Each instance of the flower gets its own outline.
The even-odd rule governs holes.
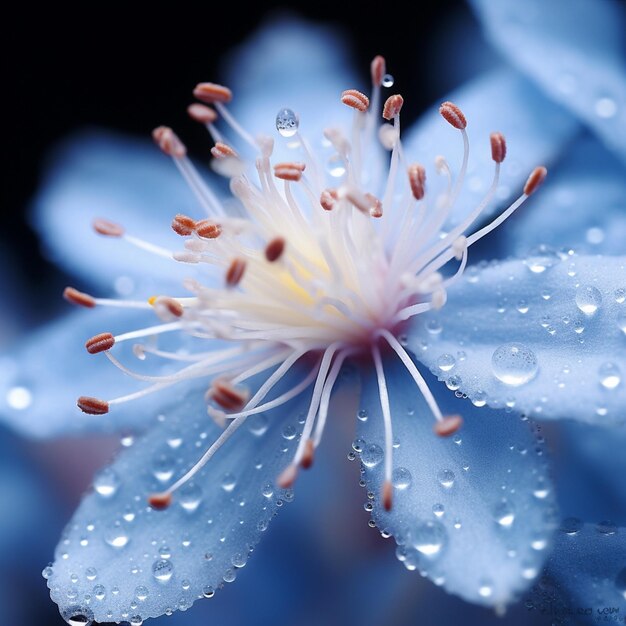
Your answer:
[[[428,496],[436,495],[442,498],[450,498],[451,505],[446,504],[441,510],[439,507],[435,513],[434,522],[426,522],[423,524],[412,525],[407,532],[403,527],[406,523],[402,520],[412,519],[414,522],[415,516],[415,511],[409,509],[416,504],[411,502],[409,508],[402,508],[402,502],[399,495],[393,505],[391,513],[385,512],[375,496],[372,506],[375,508],[375,514],[379,521],[379,526],[386,532],[392,531],[403,542],[410,541],[412,545],[401,547],[399,554],[404,560],[409,567],[415,567],[416,557],[419,564],[423,565],[422,561],[425,561],[425,567],[430,568],[430,575],[435,578],[438,582],[442,582],[448,587],[466,596],[471,596],[472,592],[478,595],[471,599],[492,603],[502,599],[497,596],[503,589],[507,599],[509,594],[513,594],[514,589],[506,588],[508,584],[515,580],[514,574],[518,574],[517,581],[520,586],[526,584],[524,580],[532,578],[536,572],[536,568],[532,563],[528,564],[521,572],[517,571],[509,570],[511,577],[508,581],[503,581],[501,589],[494,589],[494,582],[486,578],[479,581],[480,585],[474,585],[474,588],[469,591],[470,583],[474,582],[471,578],[467,576],[468,571],[458,565],[462,562],[457,553],[453,555],[453,551],[463,550],[467,550],[469,546],[462,546],[459,542],[454,539],[450,540],[441,531],[442,526],[439,525],[437,514],[450,515],[455,507],[461,507],[464,512],[468,514],[460,524],[460,528],[456,528],[456,522],[452,523],[456,530],[462,531],[464,527],[476,528],[480,528],[480,515],[484,521],[486,512],[490,519],[494,516],[495,528],[499,533],[499,527],[504,529],[512,527],[517,531],[519,527],[520,520],[537,513],[549,511],[549,494],[545,491],[546,481],[541,479],[543,470],[541,462],[534,458],[527,462],[528,455],[523,455],[521,449],[519,454],[525,458],[520,461],[521,465],[517,467],[513,481],[520,480],[516,488],[529,494],[532,489],[540,495],[533,495],[536,501],[531,498],[528,501],[522,497],[514,506],[510,502],[506,501],[501,502],[497,500],[493,502],[496,506],[492,510],[488,510],[490,506],[480,508],[479,504],[476,499],[472,499],[472,495],[467,495],[468,501],[461,502],[458,489],[464,479],[462,475],[451,476],[451,470],[448,468],[442,468],[442,472],[440,478],[441,485],[434,486],[434,489],[447,489],[450,491],[441,491],[441,493],[432,491],[428,492]],[[478,491],[483,495],[493,490],[493,485],[489,484],[490,480],[498,475],[498,469],[504,470],[508,462],[505,455],[501,458],[502,466],[498,465],[497,459],[489,459],[489,464],[487,468],[487,462],[488,456],[485,451],[494,454],[494,452],[502,442],[503,433],[497,431],[502,425],[495,422],[491,424],[475,424],[480,433],[480,440],[476,439],[477,433],[472,434],[470,423],[471,414],[473,409],[467,407],[465,402],[464,410],[464,414],[466,418],[466,426],[463,431],[463,438],[461,444],[454,444],[460,450],[473,452],[476,456],[475,460],[473,454],[469,464],[469,470],[464,469],[465,465],[460,466],[465,471],[472,471],[472,475],[478,477],[477,482],[471,486]],[[557,258],[550,255],[543,255],[538,259],[532,259],[528,267],[511,265],[507,267],[493,268],[484,272],[480,279],[483,280],[483,276],[487,276],[488,280],[498,285],[501,283],[500,276],[505,276],[508,282],[510,276],[514,276],[516,282],[523,284],[526,277],[530,276],[540,286],[552,286],[552,281],[557,284],[565,275],[560,276],[558,272],[565,272],[566,265]],[[402,442],[413,442],[416,438],[414,432],[407,432],[406,437],[402,435],[399,449],[393,453],[395,458],[407,459],[404,469],[409,471],[400,473],[399,479],[395,481],[399,492],[409,493],[411,490],[415,490],[416,485],[413,477],[426,475],[434,468],[442,463],[442,459],[453,459],[442,450],[433,449],[429,451],[421,451],[428,469],[424,470],[418,466],[413,470],[415,461],[409,445]],[[519,366],[519,357],[522,356],[526,365],[531,364],[530,368],[523,372],[523,377],[530,375],[530,379],[526,382],[521,382],[520,387],[515,386],[515,391],[520,391],[520,397],[517,402],[523,406],[525,405],[534,408],[532,400],[533,393],[538,394],[542,393],[547,389],[549,392],[551,387],[541,386],[546,384],[543,369],[545,362],[539,354],[538,362],[541,368],[537,374],[533,370],[533,359],[527,350],[522,349],[525,344],[521,346],[517,345],[512,347],[509,354],[505,351],[504,356],[504,361],[513,354],[516,355],[514,359]],[[376,433],[377,424],[375,418],[375,413],[384,412],[384,406],[379,399],[380,393],[383,388],[379,383],[380,379],[379,373],[380,369],[375,367],[374,370],[378,369],[377,373],[371,370],[365,372],[366,382],[364,388],[368,394],[374,390],[374,394],[370,396],[365,396],[362,403],[364,409],[368,414],[368,419],[363,421],[360,425],[367,441],[372,442],[378,441],[383,442],[385,438],[383,433]],[[417,329],[413,329],[417,335],[416,342],[419,342],[419,333],[422,333],[424,344],[415,343],[421,351],[425,346],[433,352],[433,348],[439,349],[441,344],[437,343],[438,339],[433,342],[433,336],[446,337],[449,327],[448,320],[444,317],[444,324],[443,331],[439,333],[439,323],[434,317],[430,317],[428,321],[424,323],[423,327],[418,326]],[[380,473],[382,469],[382,463],[373,463],[379,455],[379,451],[376,448],[377,443],[371,444],[369,448],[363,448],[362,443],[356,442],[356,447],[361,449],[361,457],[366,468],[366,478],[373,484],[380,485]],[[530,538],[531,542],[530,546],[535,551],[530,553],[536,558],[536,563],[541,563],[541,558],[540,554],[545,551],[545,542],[542,537],[542,531],[549,529],[550,523],[549,519],[545,525],[537,523],[535,527],[532,522],[527,530],[532,531],[539,530],[538,534]],[[480,317],[481,311],[485,311],[485,302],[488,302],[487,307],[496,311],[502,307],[497,304],[493,307],[489,306],[489,300],[491,285],[487,285],[486,290],[486,295],[480,291],[474,293],[477,301],[476,308],[476,313],[475,317],[471,311],[467,312],[463,311],[463,315],[471,317],[470,323],[473,324],[475,319]],[[111,482],[115,483],[115,475],[108,472],[104,477],[100,477],[96,483],[96,491],[112,492],[112,497],[118,499],[116,506],[119,510],[114,515],[119,515],[120,497],[122,494],[115,485],[111,486]],[[483,374],[491,366],[487,360],[486,370],[482,358],[482,351],[489,353],[491,349],[488,342],[496,339],[488,336],[487,333],[478,335],[473,331],[473,340],[480,336],[481,344],[483,340],[487,347],[481,347],[478,355],[472,355],[474,362],[479,364],[476,370]],[[468,351],[466,351],[466,359],[460,358],[456,351],[453,357],[456,362],[451,364],[451,360],[446,357],[441,363],[437,362],[436,368],[433,362],[433,369],[442,373],[456,371],[456,367],[461,367],[465,360],[467,360]],[[127,535],[114,534],[120,532],[120,526],[116,523],[121,520],[110,519],[110,528],[106,529],[110,541],[103,534],[102,536],[114,549],[116,544],[124,543],[124,538]],[[146,456],[153,452],[154,448],[150,446],[150,434],[140,448],[140,443],[135,444],[135,451],[142,456],[142,460],[145,466],[152,465],[152,459]],[[509,420],[504,428],[510,429],[505,437],[524,439],[529,434],[524,431],[523,425],[521,426],[508,418],[504,418]],[[498,557],[500,556],[497,549],[493,553],[489,553],[484,561],[479,562],[480,567],[485,571],[494,571],[498,566]],[[405,381],[401,378],[407,374],[402,370],[399,372],[392,371],[392,375],[386,375],[389,382],[389,387],[400,388],[406,388]],[[555,294],[564,300],[570,300],[569,304],[573,303],[572,292],[572,287],[566,285],[564,289],[558,283],[550,299],[553,299]],[[481,405],[485,399],[495,403],[501,402],[497,394],[503,387],[496,387],[490,395],[486,398],[481,395],[473,395],[474,402]],[[237,393],[230,393],[234,391],[223,386],[216,386],[215,391],[218,399],[225,400],[234,398],[237,399]],[[505,368],[504,376],[509,383],[519,382],[519,368],[516,366],[510,369]],[[487,528],[488,539],[490,540],[496,537],[503,537],[520,542],[521,545],[528,539],[523,532],[520,536],[514,535],[492,535]],[[451,564],[455,565],[459,571],[457,572],[458,576],[456,581],[454,575],[448,578],[448,580],[442,581],[436,569],[441,568],[447,575],[452,569]],[[458,301],[464,306],[472,303],[472,299],[468,299],[468,293],[471,297],[471,288],[466,284],[464,294],[457,296]],[[184,591],[185,583],[179,576],[178,565],[179,561],[176,561],[174,572],[167,582],[167,585],[174,581],[179,580]],[[194,509],[193,503],[198,494],[196,489],[196,493],[186,494],[184,499],[181,498],[180,502],[189,504],[188,509]],[[100,342],[93,342],[89,345],[97,349],[108,346],[112,340],[108,337],[104,338],[100,338]],[[592,262],[582,258],[582,262],[585,266],[583,272],[591,272],[591,276],[597,270]],[[523,472],[527,468],[531,468],[530,474],[532,479],[537,479],[537,484],[530,485],[529,483],[524,481]],[[96,496],[90,500],[86,501],[79,516],[84,513],[91,505],[98,506],[98,501]],[[178,428],[175,423],[178,418],[176,416],[170,417],[169,411],[165,423],[170,425],[164,428],[172,427],[175,431]],[[552,347],[562,348],[566,353],[568,348],[576,353],[579,348],[576,345],[572,346],[567,344],[563,347],[553,342]],[[435,439],[428,433],[422,433],[418,439],[422,442],[431,442]],[[399,432],[404,433],[403,428],[407,429],[414,424],[407,425],[399,421],[397,429],[394,422],[394,427],[397,433]],[[615,322],[615,318],[616,308],[611,304],[608,308],[609,317],[613,317],[608,322]],[[472,381],[479,392],[483,391],[483,379],[479,379]],[[581,417],[587,417],[589,414],[585,406],[580,406],[577,414]],[[446,305],[440,314],[444,316],[452,303],[453,289],[450,289],[451,302]],[[449,386],[455,387],[459,381],[450,377],[446,376]],[[175,304],[168,302],[159,302],[167,309],[171,308],[176,310]],[[219,472],[219,465],[214,465],[219,461],[217,457],[211,461],[213,470]],[[543,350],[544,335],[537,338],[537,343]],[[556,410],[554,406],[548,406],[545,412],[554,414]],[[165,589],[174,591],[173,587],[156,587],[163,593],[167,593]],[[188,416],[189,412],[186,406],[178,406],[175,411],[186,411]],[[475,519],[478,521],[469,523],[464,520],[471,519],[472,514],[476,514]],[[66,614],[68,610],[76,608],[76,604],[68,608],[67,603],[64,605]],[[395,416],[402,413],[406,410],[404,408],[394,411]],[[468,346],[474,348],[474,342],[471,342],[463,337],[463,341],[467,341]],[[511,399],[508,397],[502,400],[502,403],[511,404]],[[157,572],[161,572],[161,566],[168,570],[170,566],[162,565],[157,567]],[[533,343],[531,352],[535,352],[535,337],[531,337]],[[199,505],[196,511],[201,510],[200,507],[206,505],[206,493],[205,500]],[[385,515],[389,515],[389,523],[387,527],[383,525],[386,520]],[[167,515],[172,510],[171,507],[168,511],[160,512],[159,515]],[[449,560],[450,566],[441,560],[444,556]],[[466,326],[470,324],[461,322],[461,325],[464,326],[463,331],[467,332]],[[398,397],[399,393],[395,393],[390,396],[392,400]],[[189,599],[182,597],[183,602],[182,606],[185,606]],[[460,382],[467,384],[468,379],[464,376]],[[451,441],[447,441],[451,450],[455,450]],[[540,274],[546,274],[546,276],[534,276],[529,272]],[[272,425],[275,427],[281,426],[279,419],[276,419],[277,424]],[[470,377],[473,379],[472,370],[463,370],[468,372]],[[99,570],[97,575],[102,576],[108,575]],[[156,513],[149,513],[141,511],[144,515],[156,515]],[[407,332],[407,341],[414,338]],[[163,143],[163,133],[160,133],[159,139]],[[119,468],[124,468],[123,464],[116,467],[119,474]],[[125,550],[126,546],[118,545],[118,548]],[[452,356],[449,352],[444,352],[441,356],[447,355]],[[131,541],[135,542],[137,536],[133,535]],[[289,174],[297,177],[298,173],[292,172]],[[487,476],[488,471],[492,472],[494,476]],[[581,259],[575,259],[575,263],[581,263]],[[174,560],[163,559],[171,564]],[[229,478],[228,485],[232,484],[232,478]],[[519,329],[513,329],[519,333],[524,332]],[[168,140],[172,140],[171,135],[167,134]],[[72,529],[70,529],[70,541],[72,538]],[[163,576],[167,577],[168,571],[165,571]],[[383,367],[388,371],[387,366],[386,362]],[[465,252],[461,244],[461,253]],[[547,276],[548,280],[544,283],[542,282]],[[502,359],[498,359],[498,363],[502,364]],[[185,437],[189,438],[189,433],[185,433]],[[238,479],[237,483],[241,485],[242,481]],[[533,292],[530,291],[528,293],[524,292],[525,296]],[[590,306],[583,301],[583,306]],[[526,313],[517,312],[524,315],[529,312],[527,309]],[[202,440],[202,433],[197,439]],[[472,561],[471,565],[475,566],[476,562]],[[134,472],[137,466],[132,465]],[[419,516],[423,515],[421,511],[418,511]],[[421,427],[425,424],[421,423],[417,427]],[[454,463],[458,463],[458,459],[454,459]],[[100,478],[103,478],[104,482],[100,483]],[[433,557],[430,561],[425,557]],[[459,589],[455,589],[455,585],[459,585]],[[529,394],[521,393],[528,390]],[[101,224],[101,229],[107,227]],[[568,266],[568,272],[573,271]],[[382,425],[383,421],[382,419],[378,425]],[[532,443],[532,438],[529,438],[529,443]],[[445,522],[451,518],[445,517]],[[186,562],[183,567],[189,567]],[[408,457],[401,456],[409,453]],[[126,514],[130,517],[133,512]],[[512,333],[510,337],[514,337],[515,333]],[[176,442],[178,438],[171,438]],[[416,180],[419,184],[419,175]],[[553,355],[549,354],[550,361]],[[184,548],[185,539],[183,539],[183,546]],[[614,324],[612,330],[616,330]],[[361,418],[366,417],[362,413]],[[288,437],[286,441],[292,441]],[[98,491],[98,483],[101,487]],[[104,527],[100,528],[104,533]],[[134,550],[135,544],[131,544]],[[528,549],[528,543],[524,546]],[[518,566],[517,561],[513,565]],[[54,576],[60,576],[56,572]],[[231,578],[231,574],[228,574],[228,578]],[[179,593],[179,587],[175,591]],[[556,354],[557,360],[560,355]],[[63,566],[62,560],[59,565]],[[603,284],[602,289],[606,291]],[[543,306],[540,300],[539,305]],[[566,256],[567,261],[570,256]],[[286,386],[288,381],[284,381]],[[218,415],[218,417],[223,417],[223,415]],[[276,439],[280,439],[280,434]],[[430,459],[430,464],[426,462]],[[403,491],[401,486],[405,486]],[[201,538],[201,533],[197,536]],[[210,563],[214,563],[213,558]],[[466,580],[461,580],[464,576]],[[493,382],[491,379],[487,382]],[[154,434],[155,439],[158,436]],[[496,349],[491,352],[495,353]],[[97,547],[93,548],[98,551]],[[72,589],[68,590],[73,593]],[[467,509],[463,508],[467,505]],[[538,557],[536,553],[540,553]],[[463,585],[467,584],[467,588]],[[166,144],[166,149],[169,149]]]

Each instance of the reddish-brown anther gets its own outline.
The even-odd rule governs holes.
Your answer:
[[[393,488],[391,482],[386,479],[383,484],[382,494],[382,498],[383,506],[386,511],[391,511],[392,507],[393,495]]]
[[[172,316],[177,317],[181,317],[184,313],[184,308],[182,304],[177,300],[170,297],[163,296],[158,298],[155,302],[155,306],[160,307],[164,307]]]
[[[195,103],[188,106],[187,111],[188,114],[193,120],[203,124],[210,124],[215,122],[218,117],[217,113],[211,108],[202,104]]]
[[[104,236],[113,237],[120,237],[124,235],[124,228],[120,225],[114,222],[100,218],[98,218],[93,221],[92,225],[95,231],[99,234]]]
[[[160,126],[153,130],[153,138],[160,148],[166,155],[178,158],[186,156],[186,148],[180,139],[171,128],[164,126]]]
[[[243,389],[239,389],[235,387],[226,380],[217,380],[212,382],[210,392],[210,396],[213,401],[227,411],[233,412],[242,409],[249,397],[247,390]]]
[[[242,279],[246,269],[247,264],[245,260],[241,258],[234,258],[231,262],[227,270],[225,278],[226,279],[226,283],[229,287],[233,287],[239,284]]]
[[[421,200],[425,194],[425,189],[426,173],[424,167],[419,164],[414,164],[408,167],[408,174],[410,186],[413,195],[416,200]]]
[[[222,232],[221,226],[218,224],[208,219],[204,219],[197,222],[195,226],[195,231],[197,235],[203,238],[210,239],[214,239],[220,236]]]
[[[87,340],[85,344],[85,347],[90,354],[95,354],[109,350],[115,345],[115,337],[110,332],[105,332],[94,336]]]
[[[440,105],[439,111],[443,118],[456,129],[461,130],[466,129],[467,123],[465,116],[459,107],[450,101],[446,101]]]
[[[327,211],[332,210],[338,199],[338,193],[336,189],[327,189],[322,192],[320,199],[320,203],[323,209]]]
[[[383,77],[386,72],[386,62],[384,57],[380,55],[376,55],[372,61],[370,66],[372,82],[374,86],[379,87],[381,86]]]
[[[177,214],[174,218],[171,225],[172,229],[180,236],[188,236],[192,234],[196,228],[196,221],[192,218],[188,216],[181,214]]]
[[[506,156],[507,149],[506,142],[504,135],[498,132],[490,133],[490,140],[492,159],[497,163],[502,163]]]
[[[276,482],[279,487],[285,489],[292,488],[295,483],[297,476],[298,472],[298,468],[295,464],[291,464],[285,468],[278,477]]]
[[[447,437],[453,434],[459,430],[463,423],[463,419],[460,415],[456,414],[443,417],[442,421],[436,421],[433,427],[434,432],[441,437]]]
[[[154,509],[159,511],[164,510],[170,507],[172,502],[172,495],[168,493],[153,493],[148,498],[148,502],[150,506]]]
[[[396,94],[389,97],[386,101],[383,108],[383,117],[387,120],[392,120],[395,116],[399,115],[403,105],[404,101],[403,97],[399,94]]]
[[[200,83],[194,88],[193,95],[198,99],[205,103],[210,104],[217,102],[225,103],[232,101],[232,91],[227,87],[217,84],[209,82]]]
[[[343,92],[341,98],[342,103],[361,112],[365,112],[369,107],[369,98],[361,92],[355,89],[350,89]]]
[[[312,439],[308,439],[305,444],[304,452],[301,459],[300,464],[303,469],[309,469],[313,465],[315,448],[314,443]]]
[[[538,187],[542,184],[545,179],[547,175],[547,170],[544,166],[539,166],[534,169],[531,173],[524,187],[523,191],[525,195],[529,196],[536,191]]]
[[[75,305],[80,306],[87,308],[94,308],[96,305],[96,301],[91,295],[81,292],[76,289],[72,287],[66,287],[63,292],[63,296],[65,300]]]
[[[109,404],[107,401],[92,397],[82,396],[78,398],[77,403],[78,408],[84,413],[91,415],[101,415],[109,413]]]
[[[270,241],[267,245],[265,249],[265,257],[268,262],[272,263],[278,260],[283,254],[285,249],[286,243],[285,239],[282,237],[276,237]]]
[[[211,149],[211,153],[215,159],[216,158],[221,159],[231,157],[237,157],[237,152],[233,148],[226,144],[221,142],[217,142]]]

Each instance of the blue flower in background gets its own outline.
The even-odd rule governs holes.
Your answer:
[[[354,134],[326,136],[332,147],[313,146],[339,175],[336,194],[328,192],[329,220],[347,213],[341,203],[355,207],[327,233],[330,253],[317,240],[318,256],[310,255],[312,223],[303,224],[305,235],[273,216],[253,251],[237,248],[238,223],[218,219],[225,232],[210,242],[211,223],[191,237],[183,261],[194,261],[224,242],[227,280],[243,290],[224,292],[216,279],[204,276],[195,302],[181,301],[196,331],[210,310],[233,311],[220,298],[239,298],[237,306],[252,310],[269,290],[313,308],[291,268],[321,258],[328,267],[339,253],[338,273],[350,269],[361,283],[353,296],[322,283],[331,320],[314,319],[327,332],[335,318],[349,317],[356,328],[363,326],[356,303],[371,303],[361,289],[376,291],[377,262],[402,249],[402,235],[412,234],[406,254],[425,253],[419,285],[402,273],[402,286],[411,294],[390,313],[419,313],[401,328],[387,318],[378,328],[372,364],[358,367],[362,380],[354,451],[360,454],[372,517],[383,534],[395,536],[401,562],[472,602],[501,607],[516,598],[536,577],[548,552],[554,519],[552,490],[540,441],[516,412],[547,418],[572,418],[603,425],[622,423],[624,361],[618,355],[623,339],[624,259],[577,256],[560,248],[580,243],[603,252],[613,232],[605,220],[582,225],[586,241],[570,240],[568,228],[588,210],[568,203],[568,223],[561,216],[546,230],[518,222],[508,252],[524,237],[533,244],[551,243],[520,262],[512,261],[469,268],[461,279],[434,275],[433,249],[459,256],[463,268],[474,228],[456,231],[487,191],[483,174],[491,153],[485,145],[469,163],[466,188],[453,207],[445,205],[457,188],[436,187],[435,174],[428,172],[428,197],[441,199],[420,215],[421,169],[404,174],[414,157],[425,163],[440,152],[460,162],[463,143],[448,126],[427,116],[400,146],[389,126],[383,136],[401,173],[387,186],[381,157],[363,149],[362,172],[358,175]],[[315,385],[319,365],[299,358],[266,398],[281,406],[231,423],[243,426],[207,465],[173,492],[173,504],[163,512],[147,508],[146,497],[175,483],[223,431],[199,410],[208,379],[203,368],[199,387],[190,376],[182,393],[177,387],[125,407],[113,405],[106,419],[49,415],[50,397],[40,393],[62,381],[67,392],[68,363],[58,370],[38,360],[42,350],[66,350],[80,328],[111,331],[117,338],[114,355],[125,348],[121,332],[141,327],[145,312],[98,308],[36,338],[22,357],[27,365],[10,386],[36,390],[26,404],[6,410],[35,434],[145,426],[159,413],[156,425],[98,477],[61,542],[49,582],[64,616],[91,615],[102,621],[141,618],[188,607],[197,596],[211,596],[221,583],[233,581],[270,519],[292,492],[275,487],[277,475],[288,488],[292,477],[282,473],[310,454],[302,434],[333,389],[323,382],[335,374],[346,396],[357,389],[354,372],[338,373],[342,350],[367,343],[360,333],[345,346],[346,328],[318,345],[284,342],[290,353],[262,353],[274,367],[300,350],[327,355],[326,372]],[[123,223],[127,231],[164,247],[181,246],[165,236],[168,219],[180,205],[180,188],[161,162],[148,155],[133,166],[142,184],[127,186],[127,149],[94,136],[86,146],[97,156],[84,159],[84,145],[67,150],[70,169],[56,174],[40,205],[39,224],[62,261],[106,290],[111,276],[125,276],[114,285],[120,294],[180,293],[177,265],[132,254],[116,239],[101,254],[87,234],[67,240],[68,225],[83,233],[94,215],[77,214],[100,188],[99,211]],[[516,192],[535,163],[564,163],[555,177],[567,190],[574,176],[584,196],[598,182],[584,156],[592,155],[619,207],[622,167],[578,119],[603,136],[575,106],[572,115],[510,68],[490,72],[451,97],[463,107],[478,146],[490,130],[502,130],[511,148],[496,193],[495,207]],[[256,63],[239,61],[233,112],[253,133],[264,128],[286,102],[300,113],[303,134],[312,142],[328,124],[318,109],[356,81],[341,70],[335,52],[306,52],[304,27],[290,25],[305,67],[315,59],[302,90],[282,72],[283,84],[267,85],[274,57],[280,58],[289,42],[266,33],[257,43]],[[285,147],[285,161],[306,161],[306,180],[286,184],[285,207],[312,205],[306,184],[316,189],[315,161],[299,148]],[[98,370],[101,392],[91,381],[95,367],[79,364],[72,375],[80,392],[126,394],[113,368]],[[463,414],[464,426],[451,440],[434,437],[429,417],[440,406],[445,415]],[[246,403],[241,387],[219,380],[211,386],[213,402],[233,410]],[[468,403],[433,382],[425,396],[420,372],[398,359],[405,347]],[[603,593],[620,595],[620,559],[602,559],[594,576],[606,575]],[[263,210],[266,205],[236,177],[234,189],[248,209]],[[557,573],[571,568],[561,534],[551,560]],[[126,197],[120,199],[115,179],[101,189],[102,165],[116,169]],[[276,268],[293,274],[257,288],[251,281]],[[385,214],[370,233],[375,218],[361,215],[379,206],[365,191],[378,193]],[[367,118],[357,111],[353,127],[374,145]],[[156,307],[179,324],[177,301],[159,300]],[[406,222],[384,228],[388,213],[403,216],[404,205],[414,207]],[[347,229],[358,250],[338,247],[333,236]],[[231,331],[228,316],[210,320],[212,335]],[[253,342],[279,330],[268,315]],[[178,152],[174,137],[167,130],[158,137],[167,152]],[[255,392],[269,376],[251,372],[246,385]],[[278,177],[300,179],[299,167],[286,167]],[[310,378],[307,393],[287,399],[292,390]],[[134,352],[149,358],[158,346],[148,343]],[[590,529],[585,540],[619,536]],[[157,349],[172,352],[182,346],[164,339]],[[566,596],[589,589],[582,576]],[[107,406],[87,399],[86,409],[103,413]],[[145,376],[173,376],[167,369],[146,370]],[[485,6],[487,25],[503,17]],[[189,343],[177,356],[183,358],[203,343]],[[527,219],[542,211],[540,193]],[[129,207],[134,203],[151,212],[143,218]],[[289,229],[284,251],[275,239]],[[619,211],[606,211],[601,218],[619,220]],[[270,175],[260,193],[273,194]],[[261,257],[274,254],[282,257],[272,265]],[[323,113],[340,112],[341,105],[327,105]],[[386,248],[377,251],[376,242],[384,233]],[[280,318],[279,328],[290,328],[291,320]],[[110,348],[108,335],[95,348]],[[348,140],[353,152],[342,158]],[[245,258],[244,270],[232,261]],[[385,354],[383,338],[394,350]],[[208,193],[196,179],[199,195]],[[216,420],[227,418],[213,407]],[[438,232],[449,234],[441,246]],[[415,240],[430,225],[428,236]]]

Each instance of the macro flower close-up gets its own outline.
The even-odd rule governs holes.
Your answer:
[[[379,623],[578,624],[626,621],[626,417],[626,150],[626,65],[624,59],[624,7],[614,0],[472,1],[439,9],[440,28],[428,40],[429,61],[390,38],[364,46],[353,64],[346,24],[269,11],[239,45],[214,44],[212,74],[185,75],[186,93],[166,88],[183,117],[180,130],[155,119],[150,143],[104,130],[82,129],[53,149],[27,217],[41,240],[43,256],[62,272],[27,292],[28,281],[9,276],[4,290],[15,303],[3,317],[0,417],[32,448],[33,468],[13,470],[30,478],[16,516],[55,491],[50,520],[91,482],[56,544],[36,548],[41,561],[21,568],[43,578],[63,620],[70,624],[131,623],[172,615],[170,623]],[[153,87],[148,80],[137,90],[139,107],[149,106]],[[59,303],[43,309],[54,288]],[[299,544],[309,548],[297,558],[289,554]],[[124,95],[111,99],[125,113]],[[15,245],[7,254],[31,255]],[[34,467],[45,475],[37,486]]]

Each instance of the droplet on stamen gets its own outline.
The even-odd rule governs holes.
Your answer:
[[[115,337],[110,332],[105,332],[94,336],[87,340],[85,344],[85,347],[90,354],[95,354],[109,350],[115,345]]]
[[[497,163],[502,163],[506,156],[506,141],[504,135],[498,132],[490,133],[490,140],[492,159]]]
[[[383,78],[386,72],[386,62],[384,56],[378,55],[374,57],[371,63],[371,74],[372,82],[375,87],[380,87],[382,83]]]
[[[188,216],[181,214],[177,214],[174,218],[171,225],[172,229],[180,236],[187,236],[191,235],[194,231],[196,227],[196,221],[192,218]]]
[[[384,105],[383,112],[383,116],[385,119],[390,121],[399,114],[402,108],[404,100],[402,96],[398,94],[394,94],[387,99]]]
[[[193,96],[207,104],[211,104],[217,102],[226,103],[232,101],[232,91],[225,86],[209,82],[200,83],[193,89]]]
[[[96,306],[96,302],[94,298],[90,295],[86,293],[79,291],[72,287],[66,287],[63,292],[64,299],[73,304],[78,306],[82,306],[86,308],[93,308]]]
[[[114,222],[100,218],[96,218],[93,222],[92,226],[97,233],[104,236],[113,237],[120,237],[124,235],[124,228],[120,225]]]
[[[247,263],[244,259],[240,258],[236,258],[232,260],[230,265],[227,270],[225,278],[227,286],[234,287],[239,284],[242,279],[245,272]]]
[[[413,197],[417,200],[421,200],[425,194],[425,185],[426,175],[425,168],[419,164],[414,164],[408,167],[408,173],[409,181]]]
[[[172,498],[171,494],[167,493],[154,493],[149,496],[148,501],[149,505],[154,509],[159,511],[168,509],[172,502]]]
[[[188,106],[187,111],[188,114],[193,120],[203,124],[210,124],[215,122],[218,117],[217,113],[211,108],[202,104],[195,103]]]
[[[524,187],[523,191],[525,195],[529,196],[536,191],[538,187],[542,184],[545,179],[547,175],[547,169],[542,166],[537,166],[531,173]]]
[[[283,254],[285,249],[286,243],[285,239],[282,237],[276,237],[270,241],[267,245],[265,249],[265,257],[268,262],[272,263],[280,259]]]
[[[463,419],[460,415],[456,414],[454,415],[444,416],[441,421],[436,421],[433,427],[434,432],[441,437],[448,437],[457,432],[461,427],[463,423]]]
[[[342,103],[360,112],[365,112],[369,107],[369,98],[361,92],[355,89],[350,89],[343,92],[341,98]]]
[[[78,408],[84,413],[91,415],[101,415],[109,413],[109,404],[107,401],[92,397],[82,396],[78,398],[77,403]]]
[[[464,130],[468,124],[463,113],[459,107],[450,101],[447,101],[442,103],[439,109],[440,113],[445,120],[455,128],[459,130]]]

